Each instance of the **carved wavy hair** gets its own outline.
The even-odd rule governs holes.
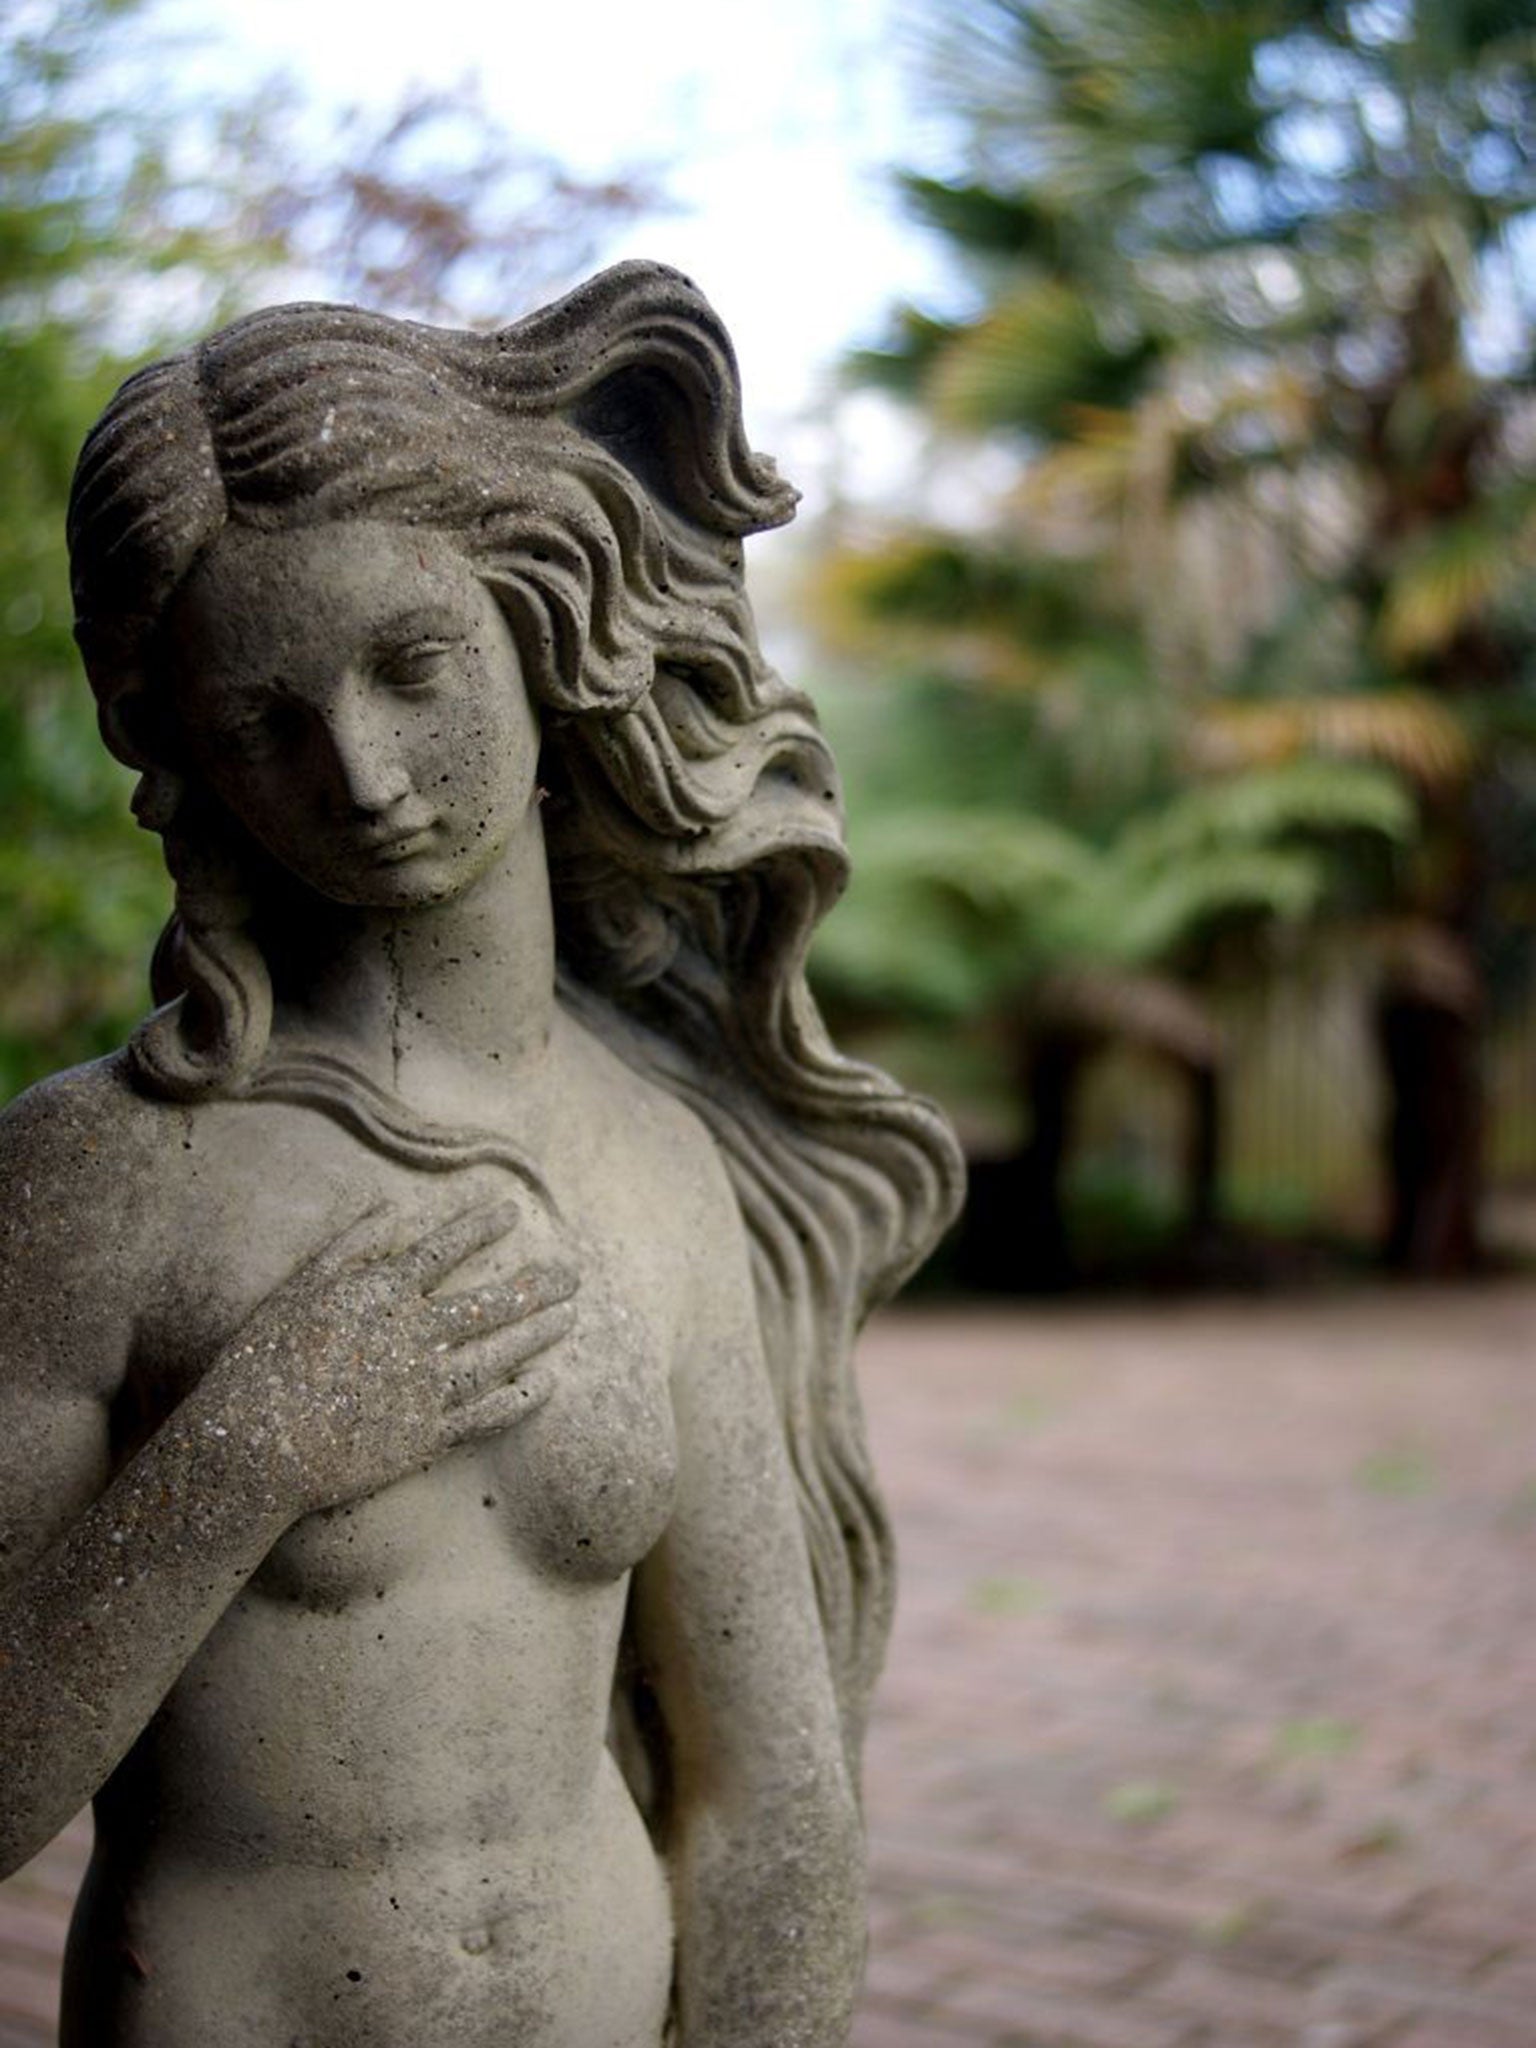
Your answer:
[[[855,1759],[890,1617],[889,1531],[870,1471],[849,1352],[863,1315],[920,1261],[955,1209],[960,1167],[940,1114],[831,1047],[804,982],[804,951],[846,874],[834,769],[810,708],[762,659],[741,584],[741,538],[790,518],[796,495],[744,441],[735,360],[718,318],[687,279],[653,264],[624,264],[510,328],[487,334],[435,329],[346,307],[298,304],[257,313],[125,383],[85,445],[69,514],[77,630],[109,747],[140,773],[135,812],[162,838],[177,897],[152,970],[158,1009],[135,1032],[129,1052],[139,1086],[174,1100],[269,1093],[309,1102],[413,1165],[436,1170],[494,1157],[529,1175],[516,1153],[490,1134],[438,1130],[336,1059],[275,1054],[255,851],[204,787],[182,774],[158,640],[168,601],[226,524],[282,529],[363,516],[430,528],[452,538],[503,609],[541,715],[545,814],[563,996],[626,1061],[696,1110],[720,1147],[749,1233],[765,1346],[789,1449],[846,1736]]]

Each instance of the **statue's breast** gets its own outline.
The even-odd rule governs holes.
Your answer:
[[[336,1612],[410,1584],[430,1595],[434,1584],[461,1603],[472,1585],[486,1598],[501,1602],[526,1572],[544,1581],[613,1582],[635,1566],[662,1535],[671,1513],[679,1462],[666,1359],[640,1312],[626,1305],[611,1276],[587,1272],[580,1292],[577,1327],[533,1362],[554,1389],[530,1416],[362,1499],[304,1517],[277,1544],[252,1580],[254,1592],[316,1611]]]
[[[485,1480],[515,1544],[545,1571],[586,1580],[614,1579],[634,1566],[656,1543],[670,1518],[678,1473],[678,1453],[665,1352],[646,1316],[627,1296],[622,1274],[610,1268],[584,1272],[576,1329],[547,1354],[556,1389],[528,1421],[486,1442],[483,1451]]]

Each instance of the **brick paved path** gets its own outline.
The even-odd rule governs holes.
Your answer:
[[[903,1533],[903,1604],[868,1770],[876,1937],[859,2048],[1536,2048],[1536,1285],[1380,1294],[1269,1303],[886,1319],[867,1341],[866,1386],[878,1451]],[[0,1893],[0,2048],[44,2044],[65,1899],[80,1852],[68,1837]]]

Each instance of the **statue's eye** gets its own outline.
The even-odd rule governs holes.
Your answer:
[[[266,759],[281,752],[300,737],[305,715],[298,705],[275,699],[229,719],[221,727],[219,737],[225,746],[242,759],[252,761]]]
[[[390,650],[381,657],[376,670],[379,680],[391,688],[402,690],[424,689],[436,681],[444,659],[452,652],[455,643],[449,639],[424,637]]]

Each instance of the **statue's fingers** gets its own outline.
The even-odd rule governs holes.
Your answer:
[[[496,1389],[472,1403],[463,1404],[451,1412],[446,1434],[449,1445],[458,1445],[501,1432],[515,1426],[543,1404],[521,1383]]]
[[[564,1298],[527,1314],[511,1325],[483,1333],[479,1340],[445,1347],[445,1378],[451,1390],[451,1406],[474,1401],[483,1393],[518,1380],[529,1363],[570,1333],[578,1319],[575,1302]]]
[[[510,1326],[556,1303],[567,1301],[576,1291],[580,1279],[574,1267],[561,1262],[530,1263],[509,1280],[451,1294],[433,1296],[425,1310],[427,1337],[440,1346],[456,1344]]]
[[[402,1276],[419,1284],[424,1291],[475,1254],[506,1236],[520,1219],[521,1209],[515,1201],[501,1199],[477,1204],[430,1230],[397,1257],[396,1265]]]
[[[372,1204],[323,1245],[310,1263],[313,1270],[323,1273],[337,1272],[357,1264],[379,1259],[388,1254],[393,1247],[397,1230],[398,1212],[394,1204],[381,1200]]]
[[[444,1423],[449,1443],[462,1443],[501,1431],[529,1417],[545,1404],[558,1385],[559,1375],[556,1365],[533,1359],[511,1379],[503,1377],[449,1406]],[[567,1304],[546,1313],[552,1321],[538,1348],[545,1351],[564,1331],[554,1325],[553,1319],[570,1313]]]

